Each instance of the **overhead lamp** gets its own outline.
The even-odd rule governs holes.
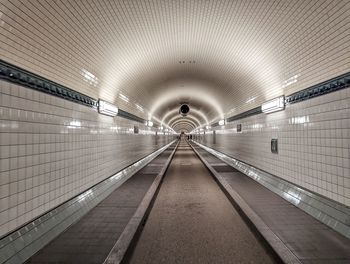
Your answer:
[[[160,126],[159,129],[162,130],[163,130],[163,126]]]
[[[278,97],[268,101],[262,104],[261,108],[263,113],[270,113],[280,111],[285,109],[285,99],[284,95],[279,97]]]
[[[99,98],[98,105],[98,112],[105,115],[112,116],[114,117],[115,116],[118,114],[118,107],[112,104],[107,102],[100,99]]]
[[[147,121],[147,126],[152,127],[153,126],[153,122],[150,120]]]
[[[208,124],[206,127],[207,130],[211,128],[210,127]]]
[[[225,125],[226,121],[225,123],[225,119],[221,119],[223,120],[219,120],[218,124],[221,126]]]

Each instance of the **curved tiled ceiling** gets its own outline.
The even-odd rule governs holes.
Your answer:
[[[195,124],[205,125],[231,115],[250,109],[273,97],[290,93],[349,71],[350,53],[348,39],[350,32],[350,4],[348,0],[281,1],[269,0],[204,1],[186,0],[113,1],[101,0],[72,1],[56,0],[37,1],[5,0],[0,3],[1,10],[0,17],[0,54],[2,59],[93,97],[113,102],[120,107],[144,118],[156,118],[177,126],[177,130],[188,130]],[[189,114],[187,123],[175,123],[181,119],[177,110],[182,102],[187,102],[193,110]]]

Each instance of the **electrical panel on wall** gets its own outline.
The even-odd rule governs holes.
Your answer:
[[[138,134],[139,132],[139,127],[138,126],[134,126],[134,134]]]
[[[278,152],[278,139],[271,139],[271,152],[277,154]]]

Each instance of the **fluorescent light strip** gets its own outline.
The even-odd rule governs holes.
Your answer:
[[[107,102],[100,99],[99,98],[98,105],[98,109],[99,113],[110,116],[116,116],[118,113],[118,107],[112,104]]]
[[[270,113],[280,111],[285,109],[285,99],[284,95],[277,98],[275,98],[262,104],[261,108],[263,113]]]
[[[223,120],[219,120],[218,124],[221,126],[225,125],[226,122],[225,119],[221,119]]]

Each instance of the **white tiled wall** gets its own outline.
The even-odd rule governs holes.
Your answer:
[[[99,114],[93,109],[30,89],[6,82],[0,80],[0,237],[8,232],[65,201],[157,149],[172,140],[172,135],[155,135],[151,129],[140,124],[119,117],[113,118]],[[133,134],[134,125],[139,126],[140,134]]]
[[[212,131],[200,136],[199,141],[204,144],[242,161],[303,187],[344,204],[350,207],[350,88],[287,106],[285,111],[269,114],[260,114],[230,123],[216,130],[216,142],[214,145]],[[270,150],[270,142],[272,138],[278,138],[279,154],[273,154]],[[237,124],[242,124],[242,133],[237,133]]]

